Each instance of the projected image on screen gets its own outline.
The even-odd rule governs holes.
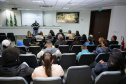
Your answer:
[[[61,22],[70,23],[78,23],[79,21],[79,12],[58,12],[56,18],[57,18],[57,22]]]

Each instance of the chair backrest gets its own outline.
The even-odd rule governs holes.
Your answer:
[[[107,71],[103,72],[95,78],[95,84],[120,84],[121,79],[125,78],[123,77],[125,76],[120,74],[122,73],[119,71]]]
[[[85,40],[80,40],[80,41],[83,45],[85,42]]]
[[[37,77],[33,79],[33,84],[62,84],[61,78],[59,77]]]
[[[29,48],[29,52],[33,52],[31,53],[36,55],[41,51],[41,47],[39,46],[30,46]]]
[[[61,53],[69,53],[69,45],[59,45],[59,49]]]
[[[121,51],[124,58],[124,61],[126,65],[126,51]]]
[[[26,80],[22,77],[0,77],[0,84],[28,84]]]
[[[120,49],[120,45],[116,44],[111,44],[110,47],[110,49],[114,49],[115,48]]]
[[[66,69],[70,67],[70,66],[74,66],[76,63],[76,54],[74,53],[66,53],[62,54],[62,55],[60,59],[60,64],[64,70],[65,69]]]
[[[26,48],[24,47],[26,46],[17,46],[15,47],[19,48],[24,51],[27,52]]]
[[[0,33],[0,35],[7,35],[4,33]]]
[[[64,78],[64,81],[62,81],[66,83],[64,84],[90,84],[91,82],[91,72],[89,66],[85,65],[83,66],[73,66],[68,68],[66,75]]]
[[[74,40],[67,40],[66,44],[69,45],[71,45]]]
[[[94,53],[84,53],[86,54],[82,54],[79,59],[78,61],[78,65],[90,65],[94,60],[95,62],[95,57],[96,57]]]
[[[88,45],[87,48],[89,52],[94,52],[92,51],[96,49],[96,46],[94,45]]]
[[[7,39],[6,35],[0,35],[0,44],[3,40]]]
[[[26,62],[30,67],[35,68],[39,65],[38,64],[36,56],[33,54],[20,54],[19,56],[19,60],[22,62]]]
[[[73,45],[71,49],[71,53],[76,53],[77,55],[80,51],[81,53],[81,46],[83,45]]]
[[[7,37],[12,41],[15,41],[15,37],[13,33],[7,33]]]
[[[109,53],[101,53],[97,55],[95,59],[96,62],[100,62],[98,61],[102,60],[106,62],[108,61],[109,57]]]
[[[23,39],[23,42],[25,46],[31,46],[29,44],[31,41],[31,39]]]
[[[4,64],[3,63],[3,60],[1,56],[0,58],[0,65]]]

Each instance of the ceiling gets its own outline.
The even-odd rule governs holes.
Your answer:
[[[17,10],[41,10],[46,11],[61,10],[83,10],[95,8],[99,8],[111,6],[118,6],[125,5],[126,7],[126,0],[0,0],[0,9],[10,9],[15,7],[19,9]],[[40,3],[33,3],[33,1],[43,1]],[[40,9],[40,6],[53,6],[51,7],[41,7]]]

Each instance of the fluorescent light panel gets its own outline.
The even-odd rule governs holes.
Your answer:
[[[34,0],[31,2],[36,3],[44,3],[44,1],[42,0]]]

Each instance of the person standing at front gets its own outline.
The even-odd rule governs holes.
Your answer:
[[[31,25],[32,26],[34,30],[33,29],[33,34],[35,37],[38,33],[38,30],[40,26],[38,22],[37,24],[37,20],[34,21],[36,22]]]

